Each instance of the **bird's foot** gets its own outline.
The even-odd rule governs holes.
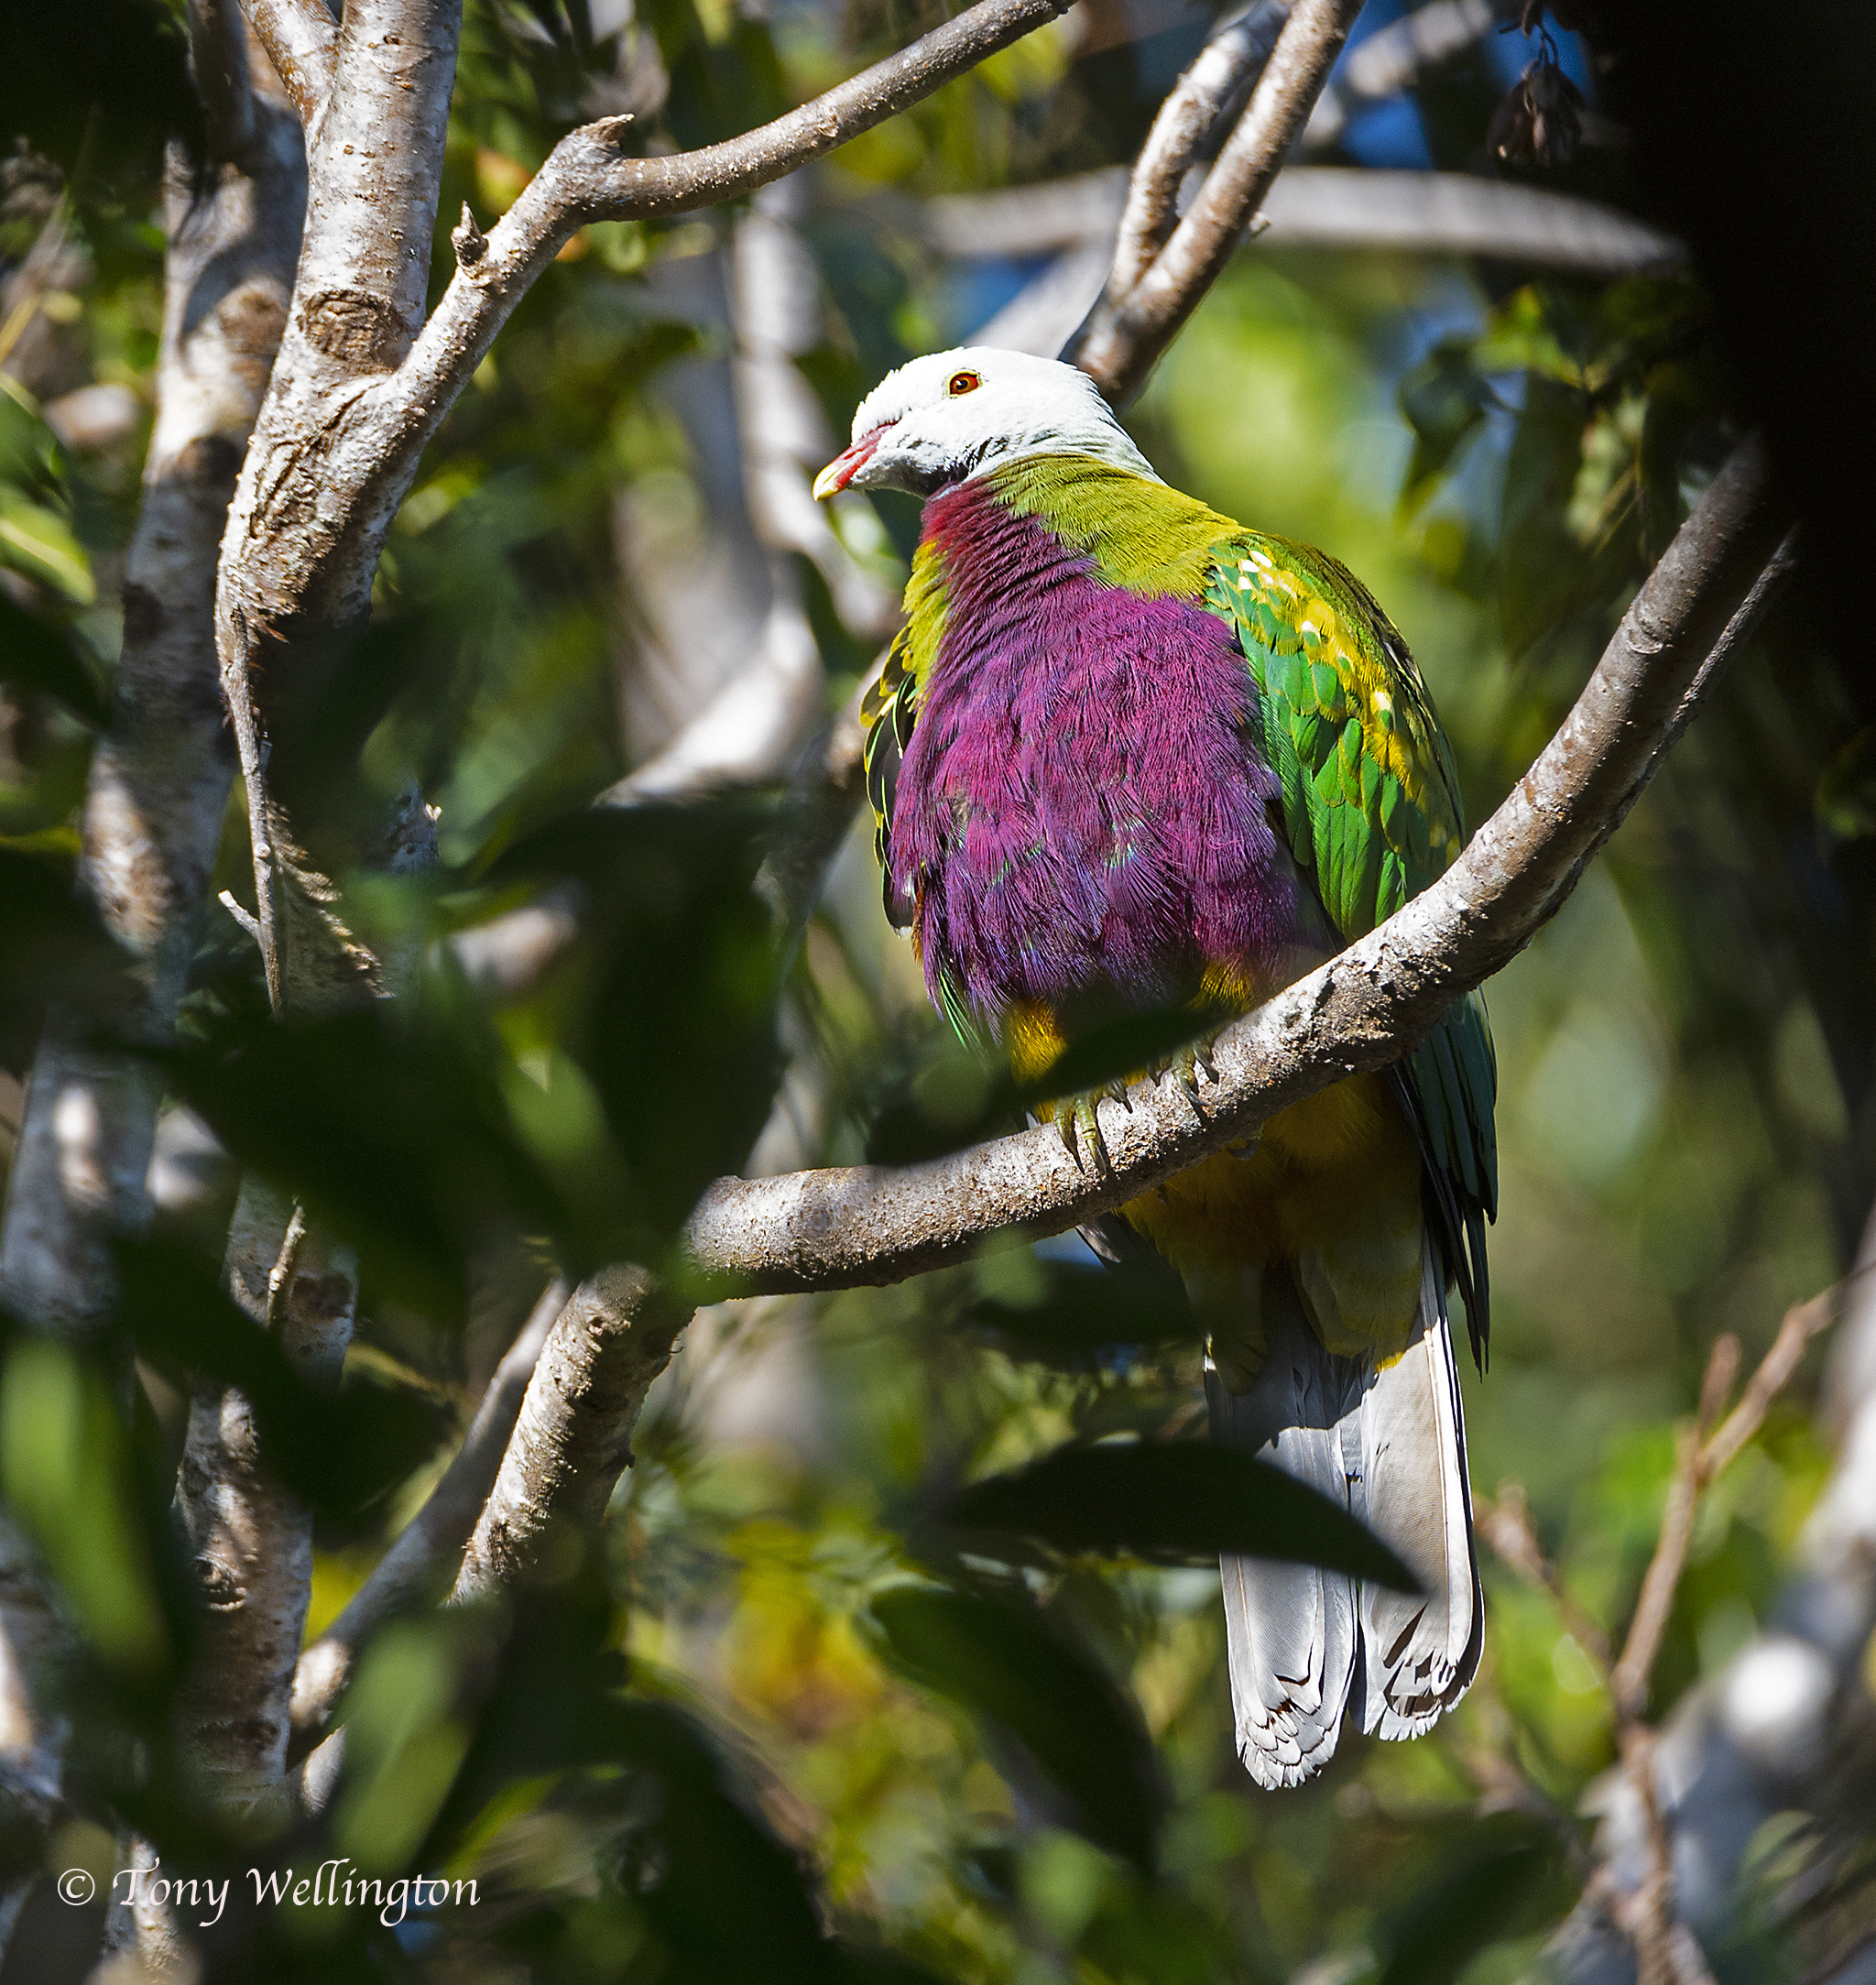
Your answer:
[[[1156,1065],[1152,1071],[1155,1079],[1166,1073],[1172,1073],[1189,1099],[1196,1108],[1201,1076],[1216,1085],[1218,1075],[1210,1055],[1217,1037],[1215,1031],[1188,1043]]]
[[[1053,1118],[1069,1154],[1080,1169],[1101,1176],[1113,1168],[1098,1122],[1097,1107],[1101,1100],[1111,1099],[1125,1102],[1126,1085],[1117,1079],[1059,1100],[1053,1107]]]
[[[1193,1041],[1155,1064],[1150,1072],[1155,1081],[1169,1073],[1174,1075],[1196,1119],[1202,1123],[1206,1119],[1199,1102],[1201,1080],[1215,1085],[1221,1079],[1211,1056],[1221,1030],[1215,1030]],[[1246,1139],[1234,1140],[1224,1148],[1228,1154],[1245,1160],[1255,1155],[1260,1140],[1255,1131]]]

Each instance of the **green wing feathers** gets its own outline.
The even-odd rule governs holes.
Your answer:
[[[1464,842],[1456,771],[1425,686],[1407,647],[1372,596],[1340,563],[1316,550],[1249,531],[1216,547],[1205,603],[1238,632],[1256,691],[1265,753],[1282,780],[1285,828],[1291,850],[1345,942],[1363,936],[1444,872]],[[1495,1061],[1483,998],[1475,990],[1456,1004],[1399,1073],[1400,1088],[1428,1159],[1428,1183],[1451,1269],[1465,1296],[1476,1354],[1483,1356],[1488,1308],[1483,1224],[1496,1214]]]

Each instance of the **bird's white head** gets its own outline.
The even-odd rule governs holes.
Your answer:
[[[898,488],[921,496],[1013,459],[1042,453],[1085,453],[1154,480],[1159,478],[1118,422],[1088,376],[1064,364],[992,347],[965,347],[915,359],[886,376],[855,413],[852,445],[820,473],[813,494],[822,498],[848,486]]]

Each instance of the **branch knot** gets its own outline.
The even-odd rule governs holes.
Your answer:
[[[466,201],[463,205],[461,218],[451,237],[460,268],[466,274],[474,274],[485,260],[488,245],[487,238],[478,226]]]

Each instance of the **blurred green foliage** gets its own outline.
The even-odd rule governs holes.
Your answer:
[[[201,1943],[211,1979],[1135,1980],[1495,1981],[1528,1975],[1565,1909],[1612,1729],[1597,1674],[1548,1601],[1490,1562],[1487,1665],[1462,1710],[1414,1745],[1346,1739],[1322,1782],[1280,1799],[1253,1795],[1233,1761],[1216,1581],[1137,1494],[1098,1538],[1081,1491],[1028,1502],[1020,1546],[944,1526],[1042,1456],[1139,1454],[1091,1443],[1196,1429],[1200,1350],[1181,1293],[1143,1269],[1104,1280],[1067,1245],[1004,1253],[900,1287],[707,1311],[649,1408],[603,1532],[506,1612],[412,1613],[376,1636],[351,1690],[340,1788],[321,1819],[219,1822],[195,1804],[168,1721],[191,1638],[187,1576],[166,1511],[191,1373],[246,1388],[278,1467],[317,1502],[316,1634],[421,1500],[547,1263],[659,1260],[703,1183],[742,1163],[781,1090],[800,1161],[838,1162],[956,1142],[997,1095],[940,1032],[911,956],[885,930],[865,836],[849,837],[797,954],[781,957],[752,883],[774,815],[741,803],[601,816],[584,806],[649,748],[628,717],[641,613],[617,540],[626,506],[701,517],[718,473],[682,409],[727,336],[683,286],[724,257],[726,216],[586,229],[528,298],[432,445],[385,553],[370,632],[299,685],[278,769],[361,929],[429,958],[403,1008],[282,1030],[265,1020],[251,947],[215,925],[160,1080],[362,1250],[361,1334],[337,1401],[315,1401],[213,1288],[220,1231],[180,1213],[122,1258],[122,1314],[93,1344],[5,1338],[0,1481],[69,1608],[74,1794],[46,1866],[107,1866],[117,1816],[191,1873],[347,1859],[355,1874],[477,1883],[432,1907],[233,1908]],[[1838,1273],[1868,1205],[1872,1167],[1871,748],[1859,695],[1799,594],[1785,601],[1558,919],[1489,989],[1503,1085],[1493,1371],[1465,1380],[1475,1482],[1517,1478],[1574,1599],[1620,1628],[1656,1536],[1674,1439],[1718,1331],[1762,1350],[1784,1309]],[[1161,469],[1223,510],[1331,549],[1380,596],[1423,661],[1480,819],[1538,749],[1737,427],[1707,304],[1685,276],[1595,285],[1419,259],[1254,252],[1235,261],[1131,416]],[[174,39],[154,8],[136,91],[16,12],[4,115],[67,180],[16,160],[0,186],[0,252],[14,269],[47,225],[73,229],[83,276],[40,303],[53,332],[38,381],[0,372],[1,1065],[23,1076],[41,1013],[109,969],[71,876],[85,767],[120,633],[116,606],[147,419],[93,449],[60,442],[45,405],[87,380],[150,397],[161,268],[153,201],[163,139],[189,127]],[[958,328],[947,278],[883,199],[1019,182],[1127,157],[1153,107],[1152,65],[1127,41],[1081,52],[1066,25],[1025,42],[835,158],[802,225],[823,280],[827,337],[801,365],[837,427],[884,368]],[[773,113],[924,26],[919,8],[659,3],[622,27],[586,4],[469,6],[442,221],[502,212],[571,120],[629,104],[657,140],[701,144]],[[1665,1708],[1764,1624],[1827,1463],[1801,1388],[1705,1504],[1653,1689]],[[466,978],[440,942],[550,889],[578,892],[584,936],[542,980],[504,993]],[[392,885],[356,871],[371,824],[412,769],[441,811],[438,875]],[[1434,153],[1465,163],[1492,103],[1483,70],[1462,62],[1423,93]],[[1798,1975],[1803,1935],[1774,1914],[1741,1928],[1726,1979]],[[1483,1755],[1514,1765],[1548,1818],[1479,1817]],[[866,658],[802,573],[837,705]],[[248,892],[244,817],[234,809],[215,886]],[[873,549],[911,541],[911,507],[887,497]]]

